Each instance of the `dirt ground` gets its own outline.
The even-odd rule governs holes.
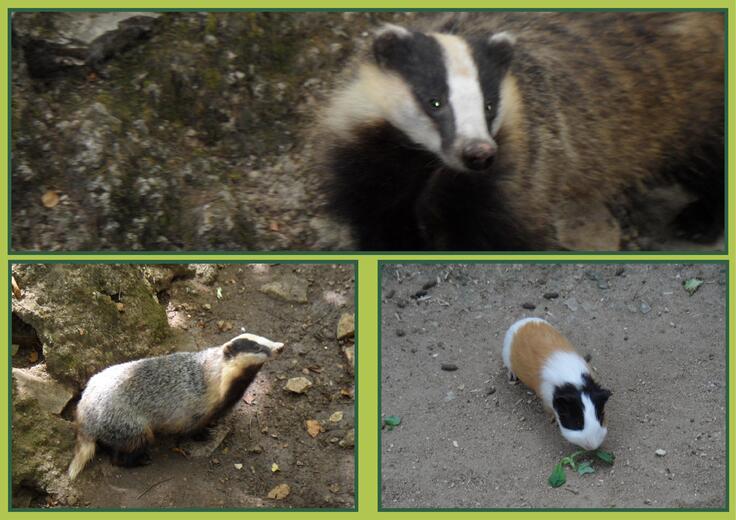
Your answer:
[[[382,273],[382,415],[401,417],[400,426],[382,431],[382,508],[722,508],[726,499],[726,350],[725,346],[727,273],[725,265],[601,264],[571,265],[384,265]],[[558,461],[577,449],[563,439],[538,400],[521,384],[509,384],[501,357],[503,334],[514,321],[527,316],[543,317],[558,327],[583,354],[590,354],[595,379],[614,392],[606,407],[609,434],[602,447],[617,455],[613,467],[594,462],[595,473],[580,476],[567,469],[567,484],[555,490],[546,481]],[[681,284],[694,276],[706,282],[690,297]],[[457,371],[442,370],[441,364],[456,364]],[[422,287],[439,282],[422,294]]]
[[[352,265],[301,265],[231,264],[220,267],[213,283],[204,284],[194,279],[175,280],[169,290],[158,297],[166,305],[170,324],[192,340],[182,350],[196,350],[221,344],[241,332],[241,328],[287,344],[281,356],[267,363],[228,419],[233,430],[211,455],[189,458],[174,450],[178,439],[160,438],[151,450],[152,465],[130,469],[112,466],[107,455],[100,451],[74,483],[79,497],[77,506],[95,508],[283,508],[353,508],[354,501],[354,377],[335,335],[340,314],[354,312],[354,275]],[[307,303],[285,301],[258,291],[264,283],[295,279],[308,282]],[[293,394],[283,388],[289,378],[302,376],[309,378],[314,385],[304,394]],[[270,490],[285,482],[290,488],[290,494],[283,500],[266,499]],[[326,430],[313,438],[307,434],[304,422],[309,419],[319,420]],[[338,422],[329,419],[336,411],[343,414]],[[222,289],[222,299],[217,298],[217,287]]]

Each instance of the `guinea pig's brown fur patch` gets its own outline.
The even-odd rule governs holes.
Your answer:
[[[510,352],[511,368],[512,372],[525,384],[532,389],[539,395],[539,390],[541,371],[546,361],[552,353],[559,351],[575,352],[574,347],[564,336],[548,323],[532,321],[524,325],[515,332]]]

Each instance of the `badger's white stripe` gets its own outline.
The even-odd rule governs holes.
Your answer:
[[[520,328],[529,323],[544,323],[550,325],[547,321],[540,318],[533,317],[529,317],[518,320],[510,327],[506,333],[503,345],[502,356],[505,367],[509,370],[511,370],[511,348],[513,344],[514,337]]]
[[[509,98],[511,94],[509,91],[510,89],[510,81],[506,77],[501,83],[499,91],[499,98],[498,105],[496,108],[496,114],[491,126],[491,135],[495,137],[498,133],[503,122],[509,105],[511,101]]]
[[[479,80],[478,71],[470,50],[465,40],[456,36],[444,34],[433,34],[435,38],[443,48],[445,66],[447,73],[447,81],[449,89],[449,101],[453,109],[456,134],[454,141],[458,142],[477,139],[486,141],[490,139],[485,117],[484,99]]]
[[[356,125],[376,123],[385,120],[401,130],[416,143],[437,154],[441,154],[441,137],[432,121],[418,105],[408,85],[398,74],[386,72],[371,64],[366,64],[361,67],[355,80],[344,90],[338,93],[326,114],[325,124],[336,135],[350,135]]]

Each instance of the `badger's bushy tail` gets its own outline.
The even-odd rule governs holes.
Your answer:
[[[78,434],[74,457],[68,469],[68,474],[70,479],[73,481],[82,470],[90,459],[95,455],[96,443],[94,439],[90,439],[82,434]]]

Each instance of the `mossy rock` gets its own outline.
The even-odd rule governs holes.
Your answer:
[[[146,279],[140,266],[103,264],[91,265],[16,265],[12,273],[23,289],[23,298],[13,300],[13,311],[20,319],[34,328],[43,346],[43,352],[49,374],[61,382],[81,389],[91,376],[105,367],[129,360],[160,354],[166,349],[162,344],[171,333],[164,308],[157,301],[154,289]]]
[[[23,487],[43,491],[59,497],[67,493],[65,472],[73,454],[74,446],[74,430],[71,423],[42,409],[36,400],[21,397],[13,380],[12,409],[12,490],[14,495]]]

